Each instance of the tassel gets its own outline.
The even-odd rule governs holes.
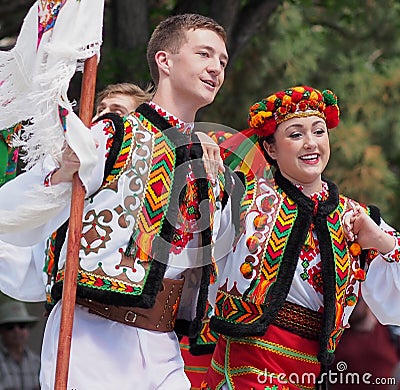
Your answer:
[[[304,244],[305,248],[308,251],[313,250],[317,247],[316,246],[313,234],[312,232],[314,227],[312,223],[308,231],[306,239]]]
[[[264,303],[266,295],[266,292],[270,283],[267,281],[263,281],[260,283],[259,279],[253,291],[249,296],[250,300],[256,304],[260,305]]]
[[[149,261],[152,245],[152,238],[154,237],[146,233],[139,233],[138,237],[137,238],[137,248],[138,248],[136,256],[142,261]]]

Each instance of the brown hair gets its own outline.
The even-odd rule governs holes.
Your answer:
[[[129,83],[118,83],[116,84],[111,84],[98,93],[96,97],[96,108],[100,104],[102,100],[108,97],[118,94],[127,95],[133,97],[137,101],[138,105],[151,100],[153,94],[151,91],[152,86],[149,86],[144,90],[135,84]]]
[[[269,144],[275,144],[275,135],[273,134],[270,135],[265,137],[259,137],[258,140],[259,145],[263,153],[265,158],[270,165],[274,167],[277,167],[277,163],[276,160],[271,157],[268,153],[264,146],[264,142],[265,142]]]
[[[165,50],[175,54],[177,54],[182,46],[186,41],[186,32],[190,30],[203,29],[207,29],[213,31],[221,37],[225,43],[227,38],[224,28],[211,18],[197,14],[181,14],[179,15],[171,16],[159,23],[153,32],[148,44],[147,51],[147,60],[151,76],[155,85],[157,86],[159,81],[159,73],[157,64],[155,60],[155,56],[158,51]]]

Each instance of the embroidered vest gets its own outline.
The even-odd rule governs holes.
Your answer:
[[[117,227],[129,228],[132,234],[127,248],[121,249],[113,254],[115,267],[122,271],[111,277],[100,262],[89,271],[87,267],[83,268],[81,259],[78,274],[77,296],[109,304],[148,308],[153,306],[172,253],[178,253],[183,250],[193,234],[185,223],[194,221],[199,224],[197,212],[199,203],[203,201],[209,209],[204,211],[209,218],[203,218],[203,225],[198,226],[200,230],[204,262],[199,283],[200,290],[196,308],[196,316],[192,325],[184,323],[183,327],[191,326],[197,332],[205,311],[208,288],[214,269],[211,260],[211,229],[217,200],[207,178],[201,161],[202,151],[195,134],[190,138],[173,128],[147,104],[143,104],[130,116],[124,119],[124,130],[121,146],[112,168],[106,177],[102,187],[93,197],[97,199],[106,190],[116,193],[123,179],[123,203],[113,205],[113,210],[96,211],[89,208],[84,215],[81,253],[87,255],[112,243],[113,227],[108,225],[114,217],[114,211],[119,215]],[[61,297],[64,268],[57,272],[56,280],[51,290],[52,297],[56,301]],[[130,275],[140,268],[141,277],[134,283]],[[110,144],[115,136],[110,126]],[[192,176],[194,180],[187,180],[188,174]]]
[[[274,190],[260,180],[251,202],[248,206],[244,233],[240,238],[232,258],[241,259],[240,273],[232,269],[233,279],[228,279],[219,289],[216,300],[215,313],[210,322],[211,327],[214,331],[233,337],[254,336],[263,335],[268,327],[274,320],[285,301],[290,289],[302,247],[306,240],[308,231],[312,223],[318,238],[322,265],[322,272],[324,307],[322,329],[320,336],[320,351],[318,358],[323,364],[330,364],[333,359],[333,353],[342,333],[343,313],[347,306],[353,306],[357,300],[357,291],[353,286],[360,277],[356,270],[360,270],[359,257],[351,256],[342,225],[342,217],[346,209],[349,199],[339,194],[336,186],[328,180],[329,198],[318,204],[318,209],[314,211],[314,203],[277,171],[275,177],[276,185]],[[376,222],[379,222],[379,214],[374,211],[376,216]]]

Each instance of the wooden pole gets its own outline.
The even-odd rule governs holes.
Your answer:
[[[62,307],[58,346],[57,360],[55,380],[55,390],[67,390],[72,333],[76,295],[77,280],[79,257],[79,252],[81,243],[82,225],[82,220],[84,205],[85,191],[77,172],[74,174],[72,185],[71,208],[69,223],[69,228],[67,246],[67,254],[65,268],[65,273],[62,298]],[[97,56],[95,55],[85,60],[81,89],[81,93],[80,110],[79,115],[84,125],[90,128],[93,111],[96,80],[97,68]]]

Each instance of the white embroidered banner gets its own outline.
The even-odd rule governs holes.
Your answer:
[[[96,54],[100,59],[100,50],[102,39],[104,0],[39,0],[32,6],[25,19],[16,43],[15,47],[8,51],[0,51],[0,129],[9,128],[20,122],[25,123],[20,137],[13,140],[14,146],[21,146],[26,152],[26,168],[29,172],[19,175],[0,188],[0,234],[11,234],[37,228],[38,232],[45,223],[55,217],[70,202],[71,184],[67,183],[51,187],[44,187],[41,177],[48,167],[49,160],[56,164],[60,160],[63,143],[67,142],[77,154],[80,161],[79,175],[83,183],[87,183],[97,159],[95,142],[90,132],[73,111],[72,104],[68,99],[67,93],[71,79],[77,70],[83,70],[84,60]],[[44,232],[31,241],[25,241],[25,246],[38,241]]]
[[[100,58],[100,48],[102,41],[102,33],[104,0],[40,0],[33,5],[26,16],[15,46],[11,51],[0,52],[0,129],[9,128],[21,121],[29,120],[29,125],[24,128],[22,143],[28,153],[27,162],[29,167],[48,154],[58,157],[63,140],[66,123],[65,118],[72,113],[72,104],[68,101],[67,93],[70,81],[77,70],[82,70],[83,61],[95,54]],[[61,111],[63,118],[59,118]]]

